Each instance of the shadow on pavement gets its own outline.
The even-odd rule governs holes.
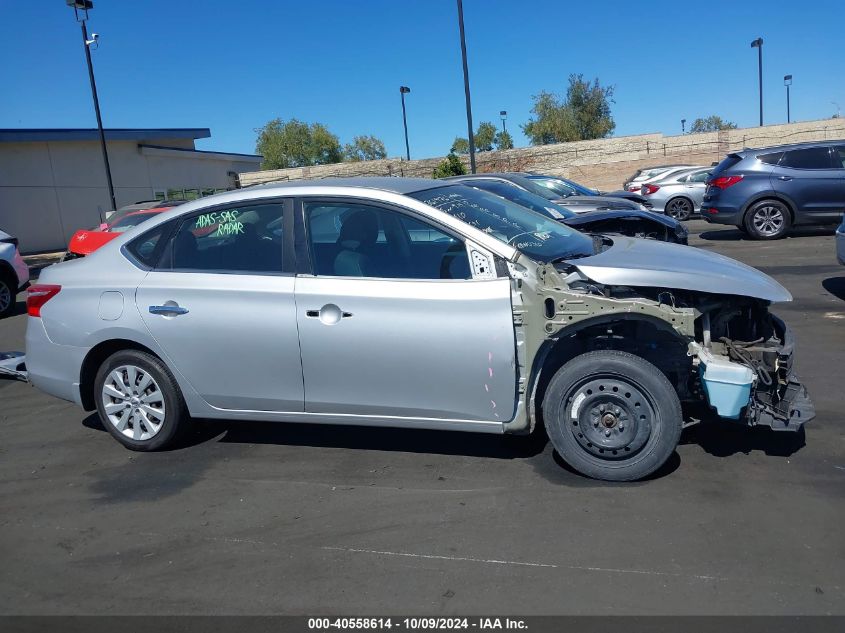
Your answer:
[[[711,230],[705,231],[699,234],[699,238],[710,241],[758,241],[750,239],[743,231],[736,228],[731,228],[720,230]],[[814,226],[810,227],[799,227],[791,230],[786,239],[798,239],[803,238],[833,235],[835,232],[835,227],[821,226]]]
[[[755,452],[763,452],[766,456],[779,457],[789,457],[805,446],[805,434],[803,429],[798,432],[779,432],[763,427],[748,428],[726,421],[705,421],[686,430],[682,437],[681,444],[698,444],[708,454],[718,457],[726,457],[740,453],[745,455]]]
[[[828,292],[839,299],[845,301],[845,276],[833,277],[822,280],[822,287]]]

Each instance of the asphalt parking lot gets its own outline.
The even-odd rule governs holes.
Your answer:
[[[845,417],[842,412],[845,347],[845,268],[835,262],[833,231],[808,231],[776,243],[745,242],[737,230],[691,221],[691,244],[743,260],[776,278],[794,294],[795,302],[775,308],[798,336],[797,368],[816,405],[817,417],[803,434],[780,434],[705,424],[686,430],[676,455],[657,477],[635,484],[598,484],[558,465],[544,439],[261,423],[202,423],[182,449],[154,454],[131,453],[118,445],[89,413],[16,382],[0,380],[0,609],[3,614],[573,614],[845,614]],[[0,350],[22,349],[26,317],[22,314],[0,322]]]

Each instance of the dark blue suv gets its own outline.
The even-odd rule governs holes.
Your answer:
[[[708,222],[735,225],[754,239],[774,239],[782,237],[795,225],[825,225],[838,223],[845,211],[845,140],[786,145],[762,149],[748,149],[730,154],[710,173],[700,215]]]

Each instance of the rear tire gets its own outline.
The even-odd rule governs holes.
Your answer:
[[[173,445],[189,423],[189,414],[179,387],[172,375],[163,363],[153,355],[137,350],[123,350],[108,357],[99,369],[94,382],[94,395],[100,419],[103,425],[116,440],[132,451],[157,451]]]
[[[16,303],[17,287],[13,278],[9,274],[4,271],[0,270],[0,319],[9,316],[15,311]]]
[[[581,354],[560,367],[550,382],[543,401],[543,415],[547,431],[553,445],[563,459],[577,471],[592,478],[613,481],[629,481],[641,479],[655,472],[669,459],[678,444],[682,428],[682,411],[676,392],[663,373],[652,364],[639,357],[622,351],[604,350]]]
[[[664,207],[665,214],[679,221],[684,221],[689,220],[694,210],[694,205],[690,199],[683,197],[676,197],[669,200]]]
[[[777,200],[762,200],[752,205],[745,214],[744,221],[745,232],[753,239],[760,240],[771,240],[783,238],[788,232],[792,223],[791,213],[785,204]]]

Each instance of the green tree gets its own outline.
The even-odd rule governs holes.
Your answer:
[[[376,160],[387,158],[387,153],[384,143],[377,137],[371,135],[355,136],[352,142],[345,145],[343,151],[345,160],[353,162]]]
[[[565,100],[552,93],[543,91],[533,97],[534,103],[532,109],[533,117],[521,127],[533,145],[601,138],[609,136],[616,127],[609,106],[613,101],[613,86],[600,86],[597,78],[591,82],[584,79],[582,74],[571,74]]]
[[[342,161],[342,153],[339,139],[320,123],[309,124],[293,118],[286,122],[276,118],[257,130],[256,151],[264,157],[262,169],[274,169],[334,163]]]
[[[504,130],[496,134],[494,142],[498,150],[502,150],[513,149],[514,145],[513,140],[511,134]]]
[[[466,138],[460,137],[456,137],[453,143],[451,148],[450,153],[461,154],[467,154],[469,151],[469,142]]]
[[[496,125],[490,122],[481,122],[478,127],[475,133],[474,138],[476,150],[480,152],[491,151],[493,148],[497,131]]]
[[[450,176],[463,175],[467,173],[463,164],[456,154],[451,151],[442,162],[437,165],[433,172],[433,178],[442,178]]]
[[[737,125],[733,122],[727,121],[716,115],[712,115],[704,118],[698,118],[694,120],[690,128],[690,133],[696,133],[709,132],[723,130],[736,129]]]

